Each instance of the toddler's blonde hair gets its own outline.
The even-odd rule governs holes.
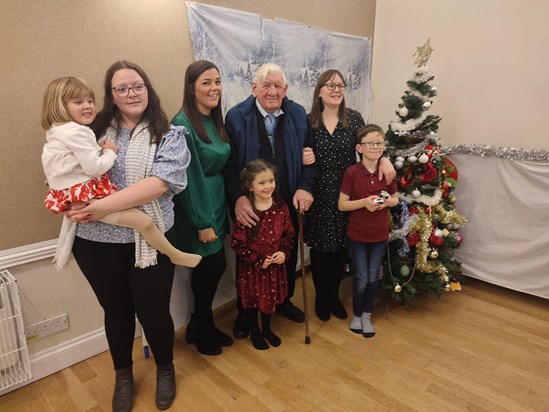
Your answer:
[[[67,77],[61,77],[54,80],[48,85],[44,94],[41,115],[41,125],[45,130],[49,130],[53,126],[57,124],[63,124],[72,121],[66,106],[66,101],[74,98],[90,96],[95,101],[95,95],[92,89],[87,82],[76,77],[69,76]]]

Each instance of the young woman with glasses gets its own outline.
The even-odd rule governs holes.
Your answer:
[[[170,407],[176,396],[175,372],[173,362],[174,326],[170,311],[170,298],[175,267],[168,257],[157,253],[133,230],[100,222],[99,220],[108,213],[138,207],[153,219],[157,226],[171,242],[175,244],[174,216],[172,198],[187,186],[186,169],[190,161],[190,154],[186,144],[183,127],[172,126],[162,109],[159,99],[147,75],[138,65],[125,61],[117,61],[106,72],[103,108],[91,126],[100,141],[113,141],[118,147],[118,156],[108,173],[111,181],[121,190],[80,209],[69,211],[67,216],[78,222],[73,253],[80,268],[89,282],[105,312],[105,331],[114,365],[116,377],[112,406],[114,411],[130,411],[133,405],[134,389],[132,367],[132,350],[137,316],[146,336],[156,364],[156,407],[162,410]],[[156,257],[156,263],[144,268],[135,267],[136,259],[152,257]]]
[[[49,188],[44,204],[52,213],[64,213],[72,203],[92,202],[116,192],[117,188],[111,182],[106,172],[114,165],[118,148],[113,142],[107,140],[98,145],[94,134],[88,126],[94,121],[96,115],[94,92],[88,84],[79,78],[71,77],[62,77],[52,81],[48,86],[44,95],[42,114],[42,127],[47,130],[47,141],[42,152],[42,161]],[[169,256],[172,263],[194,267],[202,258],[198,255],[188,254],[178,250],[168,241],[149,216],[136,208],[132,208],[105,215],[100,221],[137,230],[152,247]],[[74,239],[76,224],[65,220],[59,239],[54,260],[58,267],[64,267],[68,262]],[[147,267],[155,260],[155,256],[151,260],[144,259],[135,261],[137,267]],[[139,82],[135,87],[135,93],[143,94],[146,86]]]

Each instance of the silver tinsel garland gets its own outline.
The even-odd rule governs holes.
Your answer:
[[[457,144],[459,145],[448,146],[443,149],[445,155],[458,154],[468,154],[477,155],[483,157],[494,157],[511,160],[520,161],[527,161],[547,163],[549,162],[549,150],[527,150],[522,148],[502,147],[498,147],[490,145],[468,144]]]
[[[405,238],[410,232],[413,226],[419,218],[419,216],[415,215],[410,215],[405,222],[402,228],[393,230],[390,232],[389,241],[393,241],[400,238]]]
[[[423,123],[427,116],[427,115],[424,111],[419,118],[411,118],[404,122],[398,121],[391,122],[391,128],[395,134],[400,136],[404,136],[408,135],[411,130],[417,129],[419,125]]]
[[[402,150],[397,150],[391,146],[387,146],[387,151],[390,155],[394,157],[401,156],[406,158],[412,155],[416,155],[419,153],[424,152],[426,147],[430,144],[432,145],[439,146],[440,144],[440,140],[434,132],[433,134],[428,136],[428,140],[421,141],[421,142],[415,145]]]

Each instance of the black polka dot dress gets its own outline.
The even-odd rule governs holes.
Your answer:
[[[319,168],[319,174],[313,195],[314,199],[313,205],[306,215],[305,240],[308,246],[318,251],[325,252],[335,252],[343,248],[347,248],[348,240],[346,234],[349,214],[339,211],[337,206],[342,178],[346,169],[357,161],[355,146],[356,146],[356,131],[366,124],[359,112],[348,108],[347,119],[349,127],[343,128],[340,121],[331,136],[323,124],[317,129],[313,129],[313,135],[316,151],[316,161]]]

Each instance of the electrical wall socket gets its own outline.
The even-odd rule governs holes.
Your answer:
[[[63,314],[58,316],[48,319],[42,321],[31,325],[25,328],[25,333],[27,342],[64,330],[69,328],[68,314]]]

